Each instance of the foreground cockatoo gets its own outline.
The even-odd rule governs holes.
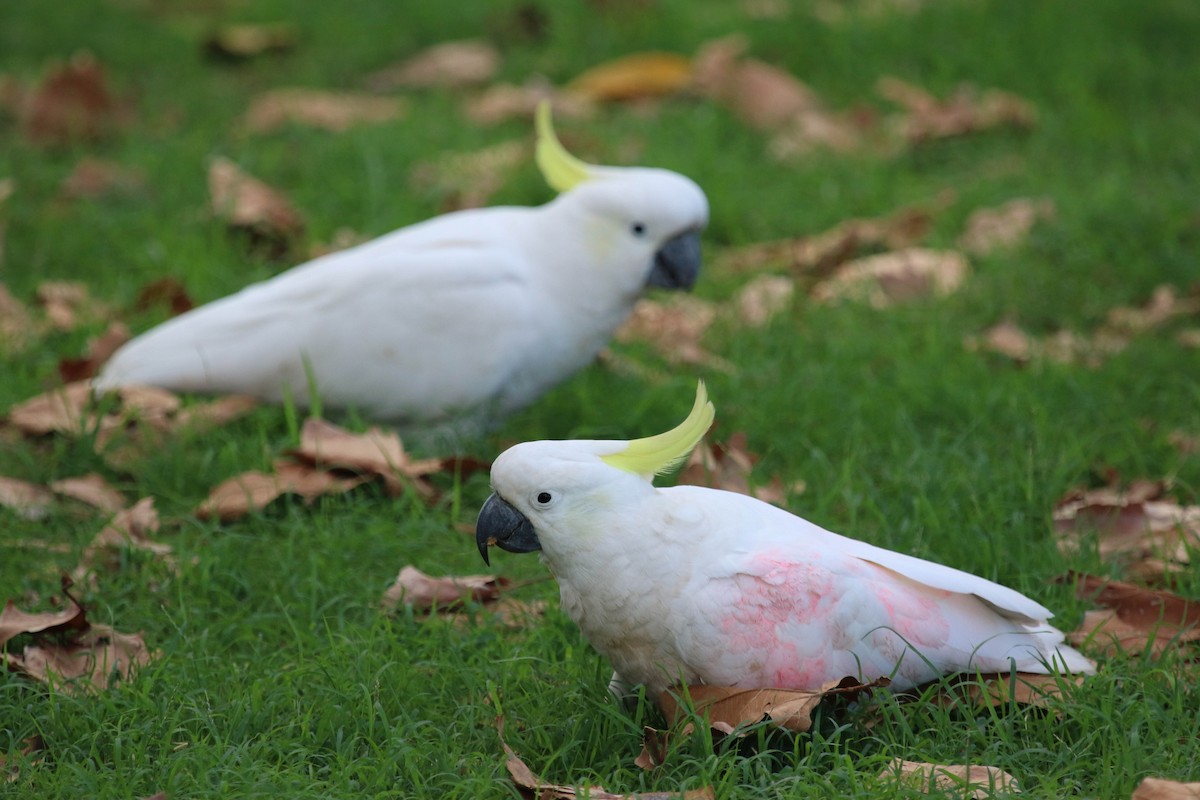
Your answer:
[[[94,383],[100,391],[128,384],[146,384],[181,391],[249,394],[275,402],[287,397],[304,406],[314,387],[325,408],[352,409],[377,419],[418,427],[445,424],[459,432],[477,432],[526,405],[595,358],[647,287],[690,289],[700,270],[699,233],[709,220],[706,194],[689,178],[663,169],[592,166],[566,153],[554,134],[547,104],[537,114],[537,164],[558,198],[540,207],[499,207],[453,212],[394,232],[351,249],[324,256],[159,325],[118,349]]]
[[[539,441],[515,445],[497,458],[491,470],[493,493],[478,515],[476,538],[485,562],[490,544],[512,552],[538,551],[560,585],[562,606],[593,646],[615,667],[614,690],[642,683],[653,693],[682,682],[750,688],[818,689],[824,682],[850,676],[866,681],[887,676],[901,690],[956,672],[1093,672],[1092,662],[1063,643],[1064,635],[1046,622],[1052,612],[1021,593],[971,574],[838,535],[750,496],[697,486],[653,487],[652,478],[685,458],[711,425],[714,410],[701,383],[691,414],[677,429],[635,441]]]

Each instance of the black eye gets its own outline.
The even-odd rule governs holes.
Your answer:
[[[537,503],[544,505],[550,503],[552,499],[552,495],[548,492],[542,491],[537,496]]]
[[[636,222],[631,225],[631,230],[634,235],[639,237],[643,235],[646,230],[646,226],[640,222]]]

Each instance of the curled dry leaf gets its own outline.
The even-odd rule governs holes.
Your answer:
[[[801,493],[805,490],[804,481],[797,481],[786,488],[777,476],[772,478],[769,483],[751,488],[749,478],[754,464],[759,460],[758,456],[749,452],[745,432],[736,432],[725,443],[709,444],[706,440],[693,450],[677,479],[676,483],[711,487],[753,496],[761,500],[783,506],[788,496]]]
[[[1004,356],[1020,364],[1048,361],[1060,364],[1074,364],[1081,363],[1091,368],[1098,368],[1105,359],[1122,351],[1128,344],[1129,338],[1102,330],[1090,337],[1067,330],[1061,330],[1043,337],[1037,337],[1027,333],[1011,320],[1006,320],[988,329],[978,336],[965,337],[964,346],[967,350],[991,352]]]
[[[815,301],[825,303],[840,300],[852,300],[865,301],[875,308],[886,308],[896,304],[930,296],[946,296],[958,290],[965,281],[969,268],[966,259],[958,252],[932,250],[919,248],[901,250],[858,259],[844,264],[836,270],[832,276],[813,287],[812,296]]]
[[[897,759],[879,774],[880,779],[894,778],[894,782],[909,785],[923,791],[942,793],[952,792],[955,797],[972,798],[983,800],[1004,794],[1014,794],[1020,792],[1017,782],[1010,774],[994,767],[978,765],[941,765]]]
[[[1123,491],[1112,485],[1096,489],[1077,489],[1067,493],[1057,504],[1053,514],[1059,549],[1066,554],[1075,553],[1095,536],[1100,557],[1105,560],[1117,559],[1142,580],[1156,583],[1189,567],[1191,551],[1200,548],[1200,506],[1182,506],[1164,497],[1165,485],[1163,481],[1138,481]]]
[[[428,48],[403,61],[366,76],[365,84],[370,91],[383,92],[407,88],[458,88],[481,84],[491,80],[499,69],[501,58],[498,50],[485,40],[472,39],[445,42]]]
[[[1150,298],[1141,307],[1119,307],[1111,309],[1107,314],[1105,328],[1119,334],[1135,334],[1150,331],[1160,327],[1175,317],[1200,314],[1200,296],[1180,297],[1175,287],[1168,285],[1161,285],[1155,288]]]
[[[17,114],[23,135],[35,145],[53,147],[100,138],[114,132],[128,118],[128,110],[109,88],[105,70],[90,53],[82,52],[72,57],[68,63],[52,66],[36,87],[22,93]]]
[[[664,96],[676,93],[689,86],[692,80],[692,63],[690,58],[678,54],[666,52],[644,52],[631,54],[595,66],[581,74],[567,85],[567,90],[596,102],[623,101]]]
[[[1156,655],[1184,643],[1200,641],[1200,602],[1190,601],[1170,592],[1150,589],[1086,574],[1068,573],[1059,581],[1075,583],[1077,596],[1104,606],[1106,610],[1087,612],[1079,628],[1067,635],[1068,641],[1077,646],[1094,649],[1109,655],[1138,654],[1147,650]]]
[[[178,278],[167,276],[153,281],[147,284],[140,289],[134,303],[135,310],[142,311],[161,305],[167,306],[172,316],[176,316],[192,309],[194,304],[182,282]]]
[[[1036,113],[1030,103],[1014,94],[998,90],[989,90],[981,93],[973,86],[964,83],[948,100],[941,101],[923,89],[894,77],[883,77],[877,84],[877,93],[907,110],[895,123],[901,135],[908,143],[919,143],[931,140],[964,135],[1001,126],[1029,128],[1036,122]]]
[[[336,92],[299,88],[283,88],[269,91],[254,97],[240,124],[250,133],[266,133],[276,131],[290,124],[298,124],[341,133],[359,124],[377,124],[399,119],[406,109],[404,101],[398,98],[380,97],[360,93]]]
[[[529,151],[524,141],[509,141],[490,146],[477,152],[450,154],[433,161],[415,165],[410,173],[410,183],[419,190],[432,190],[447,194],[448,198],[442,205],[443,212],[484,206],[493,193],[500,189],[513,173],[526,161]]]
[[[124,498],[95,473],[86,476],[59,480],[44,486],[0,475],[0,506],[5,506],[28,519],[38,519],[43,518],[57,495],[67,497],[98,509],[110,512],[116,512],[125,506]]]
[[[491,87],[480,94],[465,100],[463,104],[464,114],[475,123],[482,125],[493,125],[512,119],[531,119],[541,101],[545,99],[551,100],[556,119],[586,119],[594,114],[595,104],[581,95],[556,90],[546,80],[533,79],[522,85],[502,83]]]
[[[774,275],[760,275],[743,286],[738,292],[734,300],[740,320],[749,327],[756,328],[766,325],[772,318],[790,307],[795,293],[795,281],[790,277]]]
[[[208,178],[211,206],[213,213],[235,229],[246,231],[269,242],[283,243],[303,233],[304,222],[299,213],[283,195],[263,182],[249,175],[228,159],[216,156],[210,163]]]
[[[94,376],[102,365],[108,360],[117,349],[130,340],[131,335],[127,326],[120,322],[112,322],[100,337],[89,337],[87,344],[85,355],[79,358],[68,358],[60,359],[58,366],[59,375],[65,383],[86,380]]]
[[[1055,212],[1053,201],[1046,199],[1017,198],[995,208],[985,208],[974,211],[967,220],[964,231],[958,240],[958,246],[970,254],[983,255],[999,249],[1015,247],[1024,241],[1037,221],[1053,219]]]
[[[412,460],[407,453],[400,438],[395,432],[373,427],[361,435],[352,433],[324,420],[308,418],[302,428],[300,447],[291,453],[297,458],[314,466],[354,470],[382,477],[390,494],[398,494],[411,487],[427,498],[434,494],[434,489],[424,478],[445,468],[446,460],[439,458]]]
[[[295,25],[288,23],[275,23],[273,24],[240,24],[224,26],[208,37],[205,42],[206,52],[211,56],[233,60],[245,60],[266,54],[288,52],[296,46],[298,39],[298,30]]]
[[[70,593],[71,580],[64,576],[62,590],[68,604],[61,611],[30,614],[21,610],[10,600],[0,614],[0,648],[16,635],[29,634],[34,638],[20,653],[0,651],[0,659],[9,669],[41,682],[55,684],[59,690],[69,694],[99,691],[108,688],[114,679],[130,680],[138,668],[149,663],[153,657],[140,634],[122,634],[108,626],[89,623],[83,608]]]
[[[23,760],[30,765],[39,764],[45,759],[40,754],[32,758],[29,757],[45,749],[45,743],[40,735],[33,735],[22,740],[20,750],[13,754],[0,753],[0,774],[7,783],[15,783],[20,776],[18,760]]]
[[[133,195],[143,193],[146,188],[146,177],[140,170],[125,166],[117,162],[88,156],[79,161],[62,182],[60,190],[61,196],[67,199],[97,199],[114,195]]]
[[[103,477],[94,472],[83,476],[58,480],[50,483],[49,488],[56,494],[72,498],[102,511],[114,513],[126,507],[124,496],[105,481]]]
[[[273,473],[249,471],[224,481],[212,490],[207,498],[193,512],[201,519],[215,518],[225,522],[240,519],[252,511],[261,510],[277,498],[287,494],[295,494],[310,502],[321,495],[343,493],[367,481],[366,476],[342,477],[307,465],[281,460],[276,462]]]
[[[702,685],[664,691],[657,699],[668,721],[673,725],[683,719],[689,706],[707,718],[712,728],[723,733],[731,733],[739,726],[753,724],[767,720],[780,727],[797,732],[804,732],[810,729],[812,722],[811,715],[824,700],[838,696],[853,699],[862,693],[888,685],[885,678],[864,685],[851,676],[837,681],[829,681],[817,690],[802,690],[773,688],[755,689]]]
[[[727,372],[735,371],[730,363],[708,352],[701,344],[702,337],[716,318],[717,310],[715,304],[690,296],[679,296],[663,302],[646,299],[639,300],[630,316],[614,335],[617,342],[646,341],[664,358],[671,363],[701,365]]]
[[[392,609],[401,604],[412,606],[417,612],[426,612],[436,608],[444,609],[459,606],[468,601],[484,603],[498,600],[503,590],[512,582],[508,578],[490,575],[447,576],[435,579],[411,565],[406,565],[400,571],[394,583],[384,594],[381,605],[386,609]]]
[[[984,707],[999,707],[1011,704],[1049,708],[1066,695],[1068,686],[1081,686],[1086,676],[1081,674],[1059,675],[1014,672],[1007,673],[972,674],[966,673],[947,677],[910,691],[908,695],[915,698],[919,697],[936,706],[944,708],[964,708],[971,712]]]
[[[170,546],[152,539],[150,535],[159,531],[160,523],[152,497],[146,497],[137,502],[134,506],[120,510],[114,516],[85,549],[78,565],[71,573],[71,579],[77,583],[87,581],[95,588],[95,572],[102,568],[115,572],[120,563],[119,554],[122,549],[143,551],[163,561],[172,573],[178,574],[178,565]]]
[[[53,492],[44,486],[9,477],[0,476],[0,506],[6,507],[25,519],[36,520],[44,517],[53,501]]]
[[[51,326],[59,330],[67,331],[72,330],[80,324],[106,318],[112,313],[104,304],[92,298],[86,285],[80,282],[48,281],[38,285],[35,294],[46,315]]]
[[[1131,800],[1200,800],[1200,782],[1186,783],[1152,777],[1146,777],[1139,784],[1131,796]]]

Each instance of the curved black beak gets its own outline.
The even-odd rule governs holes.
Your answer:
[[[669,240],[655,253],[654,264],[647,281],[647,287],[671,289],[690,289],[695,283],[699,275],[701,264],[700,232],[692,230],[679,235]]]
[[[540,550],[541,545],[529,520],[515,508],[496,494],[492,494],[482,506],[476,523],[476,539],[478,548],[485,563],[490,565],[488,546],[495,545],[509,552],[522,553]]]

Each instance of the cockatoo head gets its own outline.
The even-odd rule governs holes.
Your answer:
[[[620,263],[638,263],[640,255],[644,257],[647,269],[645,285],[658,288],[689,289],[695,284],[701,266],[700,233],[707,224],[709,213],[707,198],[698,185],[687,177],[665,169],[597,166],[584,163],[565,150],[555,134],[551,120],[549,103],[544,101],[536,111],[537,140],[536,160],[548,184],[568,198],[570,203],[586,212],[594,222],[589,244],[600,252],[596,255],[614,257]]]
[[[658,435],[630,441],[577,440],[528,442],[509,448],[495,460],[491,473],[493,493],[485,502],[478,517],[476,531],[477,544],[484,561],[489,563],[489,545],[519,553],[543,550],[550,561],[560,560],[555,556],[588,549],[587,537],[612,535],[599,520],[606,516],[603,512],[631,505],[638,497],[653,492],[652,476],[667,471],[687,456],[711,425],[715,412],[701,381],[691,413],[678,427]]]

